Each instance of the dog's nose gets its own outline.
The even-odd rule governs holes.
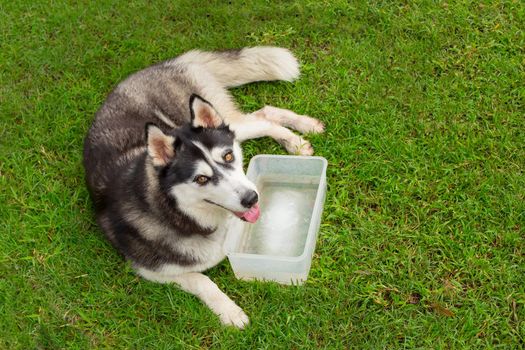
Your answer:
[[[253,191],[248,191],[244,196],[241,201],[241,205],[242,205],[247,208],[251,208],[258,200],[258,196],[257,192]]]

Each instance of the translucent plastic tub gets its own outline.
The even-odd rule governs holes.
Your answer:
[[[256,184],[260,194],[261,216],[256,224],[245,223],[236,218],[230,222],[228,235],[224,247],[236,277],[248,280],[252,279],[269,280],[285,284],[300,284],[307,279],[317,238],[326,192],[326,176],[327,160],[321,157],[258,155],[251,159],[247,173],[248,178]]]

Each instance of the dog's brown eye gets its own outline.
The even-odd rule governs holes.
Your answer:
[[[224,161],[228,163],[231,163],[234,159],[233,153],[231,152],[226,153],[223,157]]]
[[[203,175],[200,175],[195,178],[195,183],[196,181],[199,185],[203,185],[206,184],[209,180],[209,178]]]

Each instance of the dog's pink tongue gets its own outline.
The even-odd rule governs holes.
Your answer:
[[[240,217],[247,221],[247,222],[254,223],[257,221],[260,215],[260,210],[258,202],[257,204],[256,204],[246,212],[242,213]]]

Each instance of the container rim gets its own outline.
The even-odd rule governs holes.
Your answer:
[[[284,155],[264,154],[258,154],[256,155],[250,159],[250,162],[257,160],[259,158],[265,158],[270,157],[275,158],[279,158],[300,159],[305,159],[307,160],[312,159],[321,160],[323,163],[323,170],[324,172],[327,168],[328,163],[327,159],[321,156],[311,156],[291,155]]]

